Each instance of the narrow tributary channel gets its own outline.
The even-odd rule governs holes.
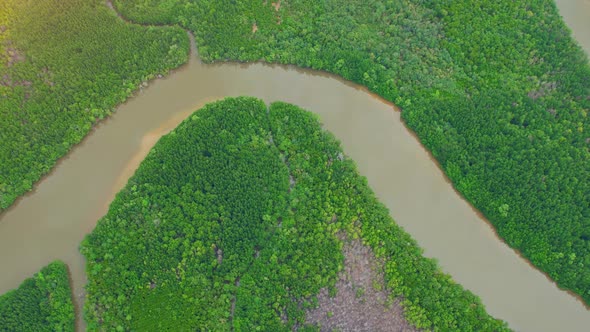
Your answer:
[[[356,161],[359,169],[383,203],[389,207],[391,214],[423,247],[427,256],[436,258],[444,270],[465,287],[479,295],[491,314],[508,322],[512,328],[522,331],[585,331],[590,324],[590,312],[574,297],[563,291],[502,242],[483,218],[458,195],[428,153],[401,121],[399,112],[393,106],[368,93],[363,89],[330,75],[283,66],[226,64],[203,65],[196,59],[194,48],[190,63],[165,78],[156,80],[120,107],[112,117],[100,123],[88,137],[61,160],[51,173],[36,185],[36,189],[0,216],[0,293],[16,287],[25,279],[53,260],[62,259],[69,265],[79,314],[81,310],[85,280],[84,261],[78,250],[79,243],[93,228],[97,220],[106,213],[109,203],[123,186],[158,138],[172,129],[189,114],[207,102],[229,96],[249,95],[261,98],[267,102],[279,100],[295,104],[319,114],[325,127],[341,140],[345,152]],[[78,318],[78,330],[84,329],[83,322]]]

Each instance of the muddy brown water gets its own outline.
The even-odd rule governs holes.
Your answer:
[[[590,0],[555,0],[555,1],[560,12],[566,23],[572,31],[573,35],[580,45],[585,51],[588,56],[590,56]]]
[[[114,115],[99,124],[87,138],[58,163],[52,172],[36,185],[36,189],[0,216],[0,294],[16,287],[25,279],[53,260],[62,259],[70,268],[76,305],[79,313],[83,302],[85,278],[83,257],[79,254],[78,247],[84,236],[92,230],[99,218],[105,214],[114,195],[121,189],[158,138],[172,129],[189,114],[207,102],[230,96],[255,96],[269,102],[280,100],[295,104],[319,114],[325,127],[341,140],[344,151],[357,162],[358,167],[380,199],[390,209],[392,217],[412,235],[424,249],[427,256],[436,258],[444,271],[452,275],[455,280],[479,296],[491,314],[508,322],[512,328],[521,331],[585,331],[590,324],[590,312],[574,297],[563,291],[503,243],[480,215],[456,193],[429,154],[400,120],[400,115],[393,106],[368,93],[363,89],[330,75],[288,67],[259,64],[244,65],[234,64],[203,65],[193,56],[190,63],[165,78],[150,82],[150,86],[119,107]],[[83,321],[77,320],[78,331],[84,329]]]

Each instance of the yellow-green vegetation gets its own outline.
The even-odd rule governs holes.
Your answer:
[[[0,211],[6,208],[20,195],[31,189],[33,183],[54,166],[55,162],[88,133],[94,123],[111,113],[114,107],[126,99],[141,83],[186,61],[190,42],[181,28],[149,28],[124,23],[100,0],[1,0],[0,8]]]
[[[315,116],[295,106],[278,102],[267,107],[261,100],[240,97],[213,103],[196,112],[158,142],[111,205],[107,214],[82,243],[81,250],[87,260],[88,283],[85,315],[89,330],[179,331],[198,330],[233,331],[288,331],[295,327],[314,331],[318,327],[304,326],[305,310],[316,303],[315,296],[322,287],[333,287],[343,266],[342,237],[361,238],[384,263],[385,284],[394,297],[401,297],[407,319],[418,327],[440,331],[508,331],[504,323],[489,316],[478,298],[455,283],[438,269],[434,261],[423,257],[421,249],[391,218],[387,210],[376,198],[364,178],[358,174],[353,162],[345,157],[333,136],[323,130]]]
[[[436,158],[457,189],[494,224],[500,236],[563,287],[580,295],[590,305],[590,90],[590,67],[583,52],[572,39],[552,0],[431,0],[421,1],[399,0],[301,0],[275,1],[249,0],[237,1],[185,0],[116,0],[117,8],[127,17],[138,22],[178,24],[195,32],[201,56],[207,61],[230,60],[280,62],[329,71],[361,84],[403,108],[402,117]]]
[[[36,331],[59,332],[74,331],[74,323],[75,319],[67,267],[64,263],[57,261],[50,264],[32,277],[24,281],[19,288],[0,296],[0,331],[23,332]]]

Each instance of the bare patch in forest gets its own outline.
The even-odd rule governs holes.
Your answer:
[[[278,13],[281,7],[281,0],[276,1],[278,2],[272,3],[270,4],[274,7],[275,11],[276,12]],[[282,23],[282,19],[280,15],[277,14],[277,24],[280,25]]]
[[[11,43],[9,42],[7,47],[5,48],[6,64],[9,67],[11,67],[15,64],[19,62],[23,62],[25,59],[25,55],[14,47],[10,46]]]
[[[280,0],[275,3],[271,3],[271,4],[275,9],[275,11],[279,11],[281,6],[281,0]]]
[[[389,296],[389,292],[385,290],[383,276],[380,265],[370,249],[362,244],[359,240],[345,241],[343,252],[345,257],[344,268],[336,285],[337,293],[335,297],[330,297],[327,289],[322,289],[318,296],[318,308],[308,310],[306,317],[306,323],[320,326],[322,331],[418,331],[407,322],[403,314],[403,310],[398,300],[392,301]]]
[[[11,88],[19,86],[29,88],[32,86],[33,82],[27,80],[17,81],[13,80],[13,78],[8,74],[4,74],[0,79],[0,86],[10,87]],[[30,95],[30,91],[29,90],[28,95]],[[28,99],[28,96],[27,98],[24,99]]]
[[[539,88],[528,92],[528,97],[534,100],[535,100],[548,94],[557,88],[557,82],[543,82]]]
[[[44,67],[38,75],[43,81],[43,83],[50,86],[54,86],[55,84],[53,80],[53,73],[46,67]]]

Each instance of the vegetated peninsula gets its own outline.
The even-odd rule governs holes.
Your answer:
[[[74,331],[75,316],[70,287],[67,267],[64,263],[57,261],[45,267],[31,278],[25,280],[18,288],[0,296],[0,331],[34,331],[61,332]]]
[[[402,117],[438,161],[457,189],[492,222],[499,235],[564,288],[572,290],[590,305],[590,126],[590,68],[587,57],[571,37],[552,0],[508,0],[488,1],[446,0],[437,1],[317,0],[260,1],[115,0],[116,7],[125,17],[138,22],[153,24],[177,24],[195,32],[200,54],[206,61],[264,61],[290,64],[328,71],[363,85],[403,108]]]
[[[89,330],[183,331],[187,330],[256,331],[318,330],[319,325],[338,327],[339,322],[332,319],[346,312],[352,318],[341,327],[354,328],[355,324],[390,324],[381,326],[407,326],[408,322],[419,329],[475,331],[508,331],[506,324],[489,316],[478,298],[440,271],[434,261],[423,257],[421,249],[390,217],[388,211],[376,198],[363,177],[358,174],[353,162],[345,156],[333,136],[323,130],[315,116],[293,105],[277,102],[268,106],[256,98],[239,97],[209,104],[191,116],[156,144],[123,190],[117,194],[107,213],[82,243],[81,250],[87,260],[88,283],[85,316]],[[393,312],[378,320],[366,321],[371,315],[357,313],[368,300],[373,307]]]
[[[37,1],[1,0],[0,8],[0,211],[10,206],[17,197],[30,190],[33,184],[51,169],[59,158],[65,155],[74,144],[80,142],[98,120],[111,113],[114,107],[125,100],[145,81],[178,66],[187,60],[189,42],[185,32],[179,28],[142,27],[121,22],[102,0],[49,0]]]

